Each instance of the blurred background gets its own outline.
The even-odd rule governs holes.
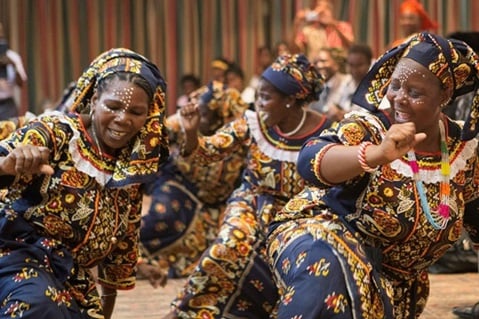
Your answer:
[[[258,63],[257,49],[262,46],[274,47],[282,41],[291,41],[293,34],[293,20],[296,12],[309,5],[310,0],[0,0],[0,19],[11,48],[21,55],[28,77],[28,83],[21,91],[21,110],[37,113],[47,104],[59,99],[67,84],[76,79],[91,60],[101,52],[113,47],[128,47],[144,55],[157,64],[168,82],[168,113],[175,112],[175,102],[180,92],[180,77],[188,73],[198,74],[204,83],[210,78],[210,66],[213,59],[222,56],[241,65],[247,79],[253,75]],[[357,42],[369,44],[376,56],[382,53],[393,40],[399,37],[398,12],[401,0],[334,0],[336,18],[351,22]],[[439,23],[437,33],[444,35],[457,31],[479,31],[479,19],[473,19],[474,13],[479,12],[479,0],[423,0],[422,2],[430,17]]]

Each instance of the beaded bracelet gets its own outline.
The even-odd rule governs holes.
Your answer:
[[[374,168],[369,166],[366,161],[366,148],[371,145],[373,145],[374,144],[368,141],[365,141],[360,144],[357,155],[358,161],[362,169],[366,172],[371,173],[377,170],[378,166],[374,167]]]

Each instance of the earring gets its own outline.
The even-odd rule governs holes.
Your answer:
[[[290,104],[286,104],[286,108],[290,108],[292,106]]]

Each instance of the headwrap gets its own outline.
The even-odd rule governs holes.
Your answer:
[[[206,104],[209,109],[215,111],[224,124],[235,118],[242,116],[242,115],[248,107],[248,104],[241,99],[241,93],[236,89],[227,87],[224,83],[217,81],[213,81],[193,92],[189,96],[191,103],[199,103]]]
[[[69,94],[64,106],[65,110],[78,113],[90,113],[90,101],[100,81],[110,75],[119,72],[125,72],[138,74],[148,82],[154,95],[149,108],[146,122],[129,146],[123,149],[116,162],[116,166],[110,184],[117,186],[138,182],[144,182],[145,178],[152,176],[157,172],[159,166],[168,156],[168,142],[166,129],[164,125],[166,84],[157,67],[143,56],[130,50],[122,48],[114,48],[99,55],[82,74]]]
[[[293,95],[296,99],[305,101],[307,103],[318,99],[320,93],[323,88],[324,83],[324,79],[316,69],[303,54],[284,54],[277,57],[277,59],[263,72],[262,77],[268,81],[277,89],[284,94],[289,95]]]
[[[452,95],[447,104],[451,102],[458,96],[471,92],[475,92],[473,99],[469,116],[465,122],[462,134],[462,140],[470,140],[477,135],[479,128],[478,124],[479,114],[479,56],[465,42],[453,39],[446,39],[440,36],[425,32],[416,35],[406,42],[388,51],[377,60],[368,73],[359,85],[357,90],[353,97],[352,102],[373,112],[377,111],[390,83],[390,78],[397,64],[401,58],[410,58],[424,66],[439,79],[444,89],[451,90]]]
[[[412,12],[416,14],[420,17],[421,21],[421,29],[422,31],[431,30],[436,30],[438,26],[438,24],[434,21],[430,19],[427,13],[421,3],[417,0],[404,0],[401,5],[400,8],[400,13],[403,14],[407,12]]]
[[[229,66],[227,62],[221,59],[216,59],[212,61],[211,66],[212,68],[216,68],[225,71],[229,68]]]

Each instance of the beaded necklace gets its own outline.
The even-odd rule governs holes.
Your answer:
[[[450,216],[449,213],[449,203],[450,187],[449,183],[450,177],[450,173],[449,156],[448,152],[444,125],[442,121],[439,121],[439,125],[441,138],[440,149],[441,147],[441,169],[440,192],[440,203],[436,211],[431,212],[427,199],[424,186],[419,176],[419,168],[414,151],[408,151],[408,159],[412,172],[422,209],[431,225],[436,229],[444,229],[446,226]]]
[[[302,110],[302,117],[297,127],[293,130],[289,132],[285,133],[282,132],[283,135],[289,137],[295,134],[300,131],[300,130],[303,126],[305,123],[307,113],[303,108]],[[278,128],[279,130],[279,127]]]

